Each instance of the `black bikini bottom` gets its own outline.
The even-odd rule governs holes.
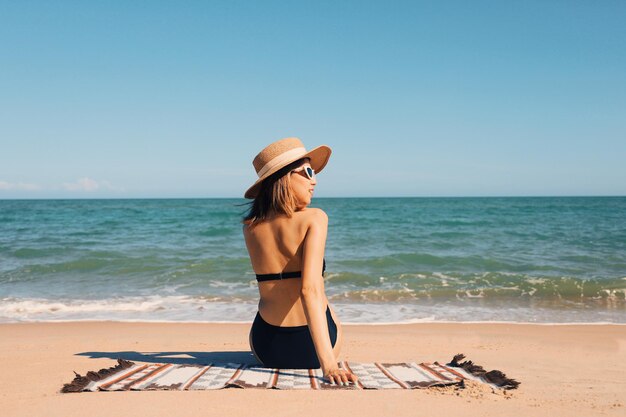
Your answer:
[[[254,351],[265,367],[288,369],[312,369],[321,368],[316,352],[308,325],[283,327],[270,324],[263,320],[258,311],[252,326],[252,343]],[[337,327],[331,315],[329,306],[326,312],[330,341],[334,348],[337,338]]]

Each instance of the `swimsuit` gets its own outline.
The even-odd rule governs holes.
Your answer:
[[[302,369],[321,368],[313,342],[308,325],[296,326],[276,326],[266,322],[261,316],[258,311],[252,325],[251,336],[254,351],[265,367],[288,369]],[[301,271],[295,272],[286,272],[275,274],[257,274],[257,281],[262,281],[295,278],[301,278]],[[334,348],[337,338],[337,327],[331,315],[329,307],[327,305],[326,316],[331,344]],[[323,273],[325,270],[325,262],[324,260]]]

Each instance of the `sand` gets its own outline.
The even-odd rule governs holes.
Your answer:
[[[325,415],[378,416],[584,416],[606,415],[626,416],[626,326],[614,325],[454,324],[359,325],[345,326],[345,343],[342,359],[353,361],[449,361],[456,353],[462,353],[487,370],[498,369],[522,383],[519,389],[495,392],[484,386],[471,385],[463,390],[454,388],[417,390],[355,391],[292,391],[231,389],[191,392],[105,392],[60,394],[60,387],[74,378],[73,371],[81,373],[115,365],[117,356],[136,361],[164,361],[185,358],[249,359],[247,340],[248,324],[69,322],[64,323],[25,323],[0,325],[0,415],[5,416],[168,416],[292,416]]]

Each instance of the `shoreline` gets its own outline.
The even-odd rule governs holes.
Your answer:
[[[508,321],[424,321],[419,320],[413,321],[391,322],[341,322],[341,326],[403,326],[423,324],[426,325],[432,324],[475,325],[519,325],[554,326],[626,326],[626,323],[606,322],[530,322]],[[5,325],[28,324],[80,323],[116,323],[159,324],[205,324],[210,325],[215,324],[252,325],[253,321],[207,321],[157,320],[124,320],[72,319],[64,320],[61,319],[57,320],[38,320],[26,321],[0,322],[0,326]]]
[[[132,413],[140,415],[165,416],[182,414],[181,401],[184,402],[184,414],[192,416],[213,415],[248,416],[253,412],[260,416],[316,415],[331,413],[356,413],[364,417],[385,415],[414,416],[418,408],[421,415],[500,416],[504,414],[524,416],[547,416],[564,415],[575,417],[622,415],[626,409],[626,377],[626,335],[621,326],[605,325],[568,325],[550,326],[530,324],[488,323],[418,323],[395,325],[345,325],[344,330],[344,345],[339,359],[351,362],[434,361],[446,362],[459,353],[487,370],[497,369],[522,383],[518,389],[499,392],[469,388],[463,390],[445,389],[364,391],[290,391],[235,389],[200,391],[104,392],[61,394],[59,389],[74,378],[73,370],[81,374],[112,366],[118,357],[137,362],[242,362],[252,359],[248,344],[249,323],[163,323],[96,321],[68,322],[0,323],[0,366],[7,377],[0,379],[0,407],[5,415],[13,417],[39,415],[68,417],[83,415],[86,409],[95,417]]]
[[[254,302],[211,301],[202,297],[145,295],[116,297],[101,299],[8,298],[0,299],[0,323],[31,322],[99,321],[183,323],[251,323],[258,309],[258,296]],[[329,300],[341,321],[347,325],[390,325],[412,323],[500,323],[575,324],[626,324],[626,305],[619,299],[612,305],[588,306],[576,305],[563,308],[556,306],[507,304],[503,300],[495,299],[490,301],[461,301],[422,302],[356,303]]]

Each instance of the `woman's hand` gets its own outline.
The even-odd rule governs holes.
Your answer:
[[[338,385],[343,385],[348,384],[351,382],[356,384],[358,380],[357,376],[351,372],[340,368],[336,368],[324,373],[324,377],[329,380],[331,385],[334,383]]]

